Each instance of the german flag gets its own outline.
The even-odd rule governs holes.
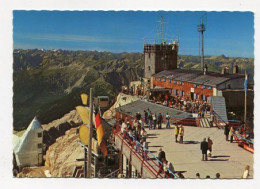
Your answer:
[[[96,129],[97,135],[98,145],[100,148],[100,149],[105,156],[107,155],[107,150],[105,141],[103,139],[105,132],[104,125],[103,127],[102,123],[99,113],[97,113],[95,119],[96,125]]]

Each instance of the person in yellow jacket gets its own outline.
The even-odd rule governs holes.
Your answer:
[[[179,128],[177,124],[174,126],[175,142],[178,142],[177,137],[178,139],[179,129]]]
[[[181,123],[179,131],[180,139],[180,143],[182,144],[183,143],[184,129],[183,125]]]
[[[232,125],[230,128],[229,134],[230,138],[230,143],[234,142],[233,141],[233,134],[234,130]]]

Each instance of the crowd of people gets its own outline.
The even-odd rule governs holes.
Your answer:
[[[161,104],[168,107],[173,108],[184,111],[192,113],[199,113],[197,114],[201,117],[205,117],[204,116],[207,112],[211,112],[211,108],[210,104],[203,100],[196,99],[192,100],[190,98],[186,97],[175,96],[171,96],[166,93],[165,95],[158,94],[160,95],[156,96],[155,95],[150,97],[150,101],[154,103]]]
[[[146,140],[147,138],[147,133],[145,129],[145,125],[147,125],[149,129],[157,129],[155,128],[162,129],[163,115],[160,113],[152,113],[150,109],[148,108],[143,111],[143,118],[140,112],[137,112],[133,121],[128,120],[130,119],[121,120],[121,130],[123,134],[124,139],[127,139],[135,148],[136,152],[141,154],[146,161],[149,158],[148,153],[148,144]],[[158,157],[158,167],[159,167],[158,171],[157,176],[163,172],[165,178],[173,177],[173,175],[169,174],[169,170],[174,171],[173,165],[167,161],[165,153],[160,147]],[[209,136],[208,138],[204,138],[200,145],[200,149],[202,153],[202,161],[208,161],[208,157],[212,157],[212,153],[213,141]],[[180,142],[178,143],[183,144],[184,132],[184,128],[182,124],[174,124],[174,128],[175,142]],[[233,142],[233,138],[234,128],[226,125],[224,129],[224,133],[226,137],[226,140],[228,140],[228,136],[230,136],[230,142]],[[166,128],[170,128],[170,121],[171,117],[168,113],[164,115],[166,124]],[[216,173],[216,178],[220,178],[220,173]],[[181,173],[177,176],[184,179],[184,177]]]

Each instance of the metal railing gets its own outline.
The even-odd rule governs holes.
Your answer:
[[[117,135],[121,135],[122,141],[128,145],[132,149],[139,159],[140,159],[140,154],[142,154],[141,156],[141,160],[147,164],[146,166],[151,172],[155,172],[157,173],[156,177],[160,176],[162,179],[160,172],[164,173],[167,178],[173,177],[174,178],[179,178],[176,174],[172,172],[169,168],[167,169],[168,173],[168,174],[159,166],[164,164],[152,153],[149,150],[142,146],[142,145],[139,141],[135,140],[134,136],[125,129],[120,125],[118,124],[119,128],[120,126],[120,131],[117,131]],[[160,170],[156,171],[154,168],[151,164],[151,163]],[[140,152],[136,152],[137,147],[138,148],[141,148],[137,150]],[[124,133],[121,132],[121,129],[123,129]],[[151,157],[148,156],[150,155]],[[156,161],[153,160],[155,159]]]

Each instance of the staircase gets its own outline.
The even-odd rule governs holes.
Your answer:
[[[220,117],[218,118],[225,122],[227,122],[228,121],[227,116],[226,107],[225,98],[223,97],[213,96],[212,99],[212,105],[213,111]]]
[[[211,115],[210,117],[210,113],[207,112],[204,116],[204,118],[200,118],[200,127],[204,127],[207,128],[211,127],[210,124],[210,123],[212,120]]]

